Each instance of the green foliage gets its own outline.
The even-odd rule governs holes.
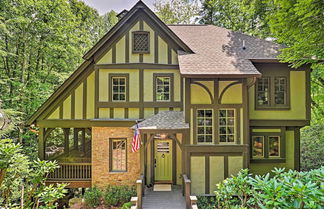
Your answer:
[[[269,27],[266,12],[268,8],[264,0],[203,0],[202,3],[201,18],[200,23],[207,24],[211,24],[230,29],[234,31],[238,31],[246,33],[251,35],[255,35],[261,37],[265,37],[269,36]]]
[[[126,204],[125,202],[121,208],[122,209],[130,209],[132,205],[132,203],[131,202],[127,202]]]
[[[312,81],[312,105],[313,121],[323,123],[324,109],[324,97],[323,93],[324,81],[324,40],[324,17],[323,15],[324,5],[322,0],[267,0],[268,4],[274,7],[268,12],[268,18],[271,31],[274,37],[277,38],[277,42],[284,44],[289,47],[283,49],[280,55],[281,60],[292,64],[292,67],[298,67],[306,64],[310,64],[313,70],[311,79]]]
[[[94,187],[89,189],[85,192],[84,197],[85,203],[87,206],[92,208],[97,207],[101,204],[101,200],[103,195],[102,191],[96,187]]]
[[[272,178],[269,174],[262,176],[258,176],[252,177],[248,172],[248,170],[243,170],[237,175],[227,179],[223,182],[217,185],[217,189],[215,192],[218,204],[218,208],[320,208],[324,203],[322,185],[324,178],[324,166],[319,169],[306,172],[299,172],[291,170],[284,172],[284,169],[274,169]]]
[[[197,199],[197,205],[199,209],[213,209],[215,208],[217,204],[216,202],[216,198],[212,196],[198,196]]]
[[[13,143],[12,140],[6,140],[2,139],[0,142],[0,205],[4,204],[7,207],[14,207],[22,195],[24,196],[24,204],[26,208],[55,208],[54,202],[63,197],[65,192],[66,184],[61,184],[46,186],[45,184],[45,180],[48,174],[58,167],[56,162],[50,162],[37,160],[33,162],[30,161],[26,155],[22,154],[22,146],[18,144]]]
[[[320,168],[322,166],[324,166],[324,124],[313,124],[312,126],[301,129],[301,141],[300,145],[301,153],[301,170],[308,171],[308,170]]]
[[[121,186],[108,186],[105,191],[104,194],[104,201],[107,206],[121,206],[125,203],[129,202],[132,196],[136,196],[136,192],[134,187],[131,187],[123,185]]]
[[[195,0],[156,0],[153,5],[154,5],[154,9],[157,15],[164,23],[169,24],[189,24],[194,23],[195,19],[198,15],[199,13],[199,9],[198,2]]]

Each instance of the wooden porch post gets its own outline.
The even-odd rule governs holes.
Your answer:
[[[82,129],[82,151],[85,156],[86,154],[85,139],[85,129]]]
[[[64,153],[67,154],[69,153],[69,136],[70,128],[65,128],[63,129],[64,135]]]
[[[39,130],[38,141],[38,156],[40,160],[44,160],[45,156],[45,143],[44,132],[44,128],[41,127]]]
[[[78,147],[78,140],[79,142],[78,135],[79,129],[74,128],[73,130],[74,132],[74,149],[76,149],[77,151]]]

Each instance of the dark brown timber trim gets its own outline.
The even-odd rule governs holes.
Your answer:
[[[87,117],[87,80],[86,78],[83,82],[83,119],[86,119]]]
[[[228,178],[229,175],[228,166],[229,168],[228,163],[228,155],[224,155],[224,179]]]
[[[112,48],[112,62],[113,64],[116,63],[116,44],[114,44]]]
[[[233,86],[238,84],[242,84],[242,82],[241,81],[238,81],[231,83],[224,88],[221,93],[218,99],[218,103],[221,104],[222,102],[221,103],[224,94],[229,88]],[[243,86],[242,87],[243,89]]]
[[[204,85],[201,83],[193,81],[193,82],[190,83],[196,85],[197,85],[203,88],[208,94],[210,98],[211,104],[214,104],[214,99],[212,94],[208,88]]]
[[[62,101],[59,107],[59,119],[63,119],[63,103]]]
[[[294,162],[294,169],[299,171],[300,169],[300,130],[297,126],[294,130],[294,155],[295,153]]]
[[[306,120],[250,120],[250,125],[253,126],[292,126],[301,127],[305,126],[310,125],[310,121]]]
[[[144,118],[144,101],[143,103],[144,99],[144,70],[145,69],[141,68],[139,70],[139,85],[140,83],[139,90],[139,96],[140,104],[138,105],[139,104],[135,105],[138,107],[139,106],[139,118]],[[129,105],[129,102],[128,103]]]
[[[75,119],[75,90],[73,90],[71,96],[71,119]]]
[[[129,33],[128,31],[125,35],[125,63],[129,63],[129,52],[130,54],[129,45],[130,44],[129,37]]]
[[[158,59],[159,54],[158,51],[158,34],[155,30],[154,33],[154,63],[158,63],[159,62]]]
[[[163,64],[145,63],[119,63],[117,64],[97,64],[95,65],[95,69],[137,69],[150,69],[154,70],[169,69],[179,69],[179,65],[177,64]]]
[[[135,120],[125,119],[127,120],[56,120],[52,119],[54,120],[42,120],[37,122],[37,123],[40,127],[57,128],[61,127],[62,128],[79,128],[98,127],[106,127],[104,126],[111,127],[130,127],[134,125],[135,124]]]
[[[99,110],[98,106],[99,98],[99,69],[96,69],[95,72],[95,99],[94,104],[95,108],[94,106],[95,110],[94,110],[95,112],[95,118],[99,118]]]
[[[210,156],[208,155],[206,156],[205,157],[205,193],[208,194],[210,193]]]

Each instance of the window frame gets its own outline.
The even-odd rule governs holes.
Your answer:
[[[217,126],[216,126],[218,130],[218,138],[219,144],[236,144],[237,142],[238,137],[237,128],[237,114],[238,114],[235,108],[221,108],[217,109]],[[220,133],[220,128],[223,127],[227,128],[225,129],[227,130],[228,126],[226,125],[224,126],[223,124],[222,126],[220,125],[220,121],[221,117],[220,116],[220,111],[223,110],[227,110],[225,111],[232,110],[234,111],[233,122],[234,133],[232,134],[234,138],[233,142],[227,142],[229,141],[223,142],[221,142],[220,137],[221,139],[221,135],[225,135]],[[227,122],[227,112],[225,118]],[[225,136],[228,136],[227,131],[226,132]]]
[[[251,148],[251,154],[253,159],[264,159],[265,155],[265,138],[267,137],[263,136],[259,136],[255,135],[256,136],[252,136],[251,146],[252,150]],[[256,137],[261,137],[262,139],[262,156],[254,156],[253,153],[254,144],[253,141],[254,143],[254,138],[258,138]]]
[[[172,73],[153,73],[153,101],[156,102],[173,102],[174,100],[174,74]],[[169,96],[169,100],[157,100],[157,78],[160,77],[169,77],[170,79]]]
[[[113,73],[109,73],[109,100],[112,102],[128,102],[129,100],[129,74],[127,73],[117,73],[119,74]],[[113,78],[116,77],[125,77],[125,100],[113,100]]]
[[[133,31],[132,34],[132,53],[135,54],[149,54],[150,52],[150,32],[148,31]],[[141,51],[135,50],[135,35],[138,34],[145,34],[148,36],[148,40],[147,47],[148,45],[148,50],[144,51]]]
[[[109,172],[116,173],[124,173],[128,172],[128,161],[127,144],[128,146],[127,142],[127,138],[109,138]],[[121,140],[125,141],[125,161],[126,165],[125,166],[125,170],[113,170],[113,157],[112,159],[113,151],[113,141],[115,140]]]
[[[281,128],[277,128],[282,130],[279,132],[253,132],[251,127],[251,131],[250,144],[251,144],[250,149],[250,154],[251,162],[256,163],[285,163],[286,161],[286,151],[285,132],[286,131]],[[262,137],[264,138],[263,147],[263,153],[264,151],[263,157],[259,157],[253,156],[253,137]],[[278,153],[279,151],[279,156],[269,156],[269,148],[270,148],[269,144],[270,140],[268,139],[271,137],[279,137],[279,146]],[[255,129],[265,129],[264,128],[257,128],[252,128]]]
[[[257,80],[254,85],[254,96],[255,110],[290,110],[290,72],[289,70],[286,72],[275,71],[273,72],[262,72],[263,76],[260,78],[269,78],[269,94],[270,92],[269,99],[269,104],[267,105],[259,105],[257,100],[258,90],[258,85],[259,77]],[[277,79],[278,78],[285,78],[286,82],[285,83],[285,96],[284,101],[285,99],[285,104],[276,104],[275,101],[275,79]]]
[[[196,144],[214,144],[215,138],[214,140],[214,135],[215,129],[214,131],[215,116],[214,109],[206,108],[197,108],[195,111],[195,119],[196,117],[195,124],[195,131],[194,129],[195,134],[195,138]],[[212,123],[210,127],[212,128],[212,133],[207,135],[211,135],[212,137],[212,141],[210,142],[206,142],[205,138],[206,134],[198,134],[198,128],[202,126],[199,126],[198,123],[198,111],[200,110],[205,110],[203,111],[210,110],[212,113],[212,118],[211,116],[212,122]],[[204,142],[199,142],[198,137],[199,135],[203,135],[204,137]],[[205,133],[206,128],[205,124],[204,126],[203,124],[204,131]],[[206,116],[202,117],[205,118],[205,117]],[[208,125],[207,127],[209,127]]]

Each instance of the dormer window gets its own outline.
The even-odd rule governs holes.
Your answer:
[[[147,31],[136,31],[134,32],[133,33],[133,53],[138,53],[140,54],[149,53],[149,40],[150,40],[149,36],[149,32]]]

